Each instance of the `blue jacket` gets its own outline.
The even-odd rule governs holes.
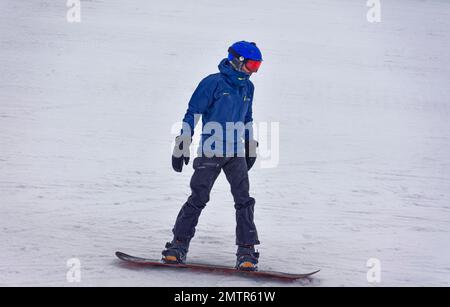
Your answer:
[[[202,114],[202,134],[200,146],[198,150],[199,154],[208,152],[208,148],[212,148],[215,152],[219,151],[223,154],[230,155],[244,153],[243,138],[247,139],[252,137],[252,105],[254,90],[254,85],[249,79],[249,75],[235,70],[231,65],[227,59],[223,59],[218,66],[220,73],[212,74],[203,79],[198,86],[190,99],[188,109],[183,119],[184,125],[189,125],[192,136],[196,122],[196,114]],[[242,127],[246,125],[249,130],[239,129],[227,130],[227,122],[235,125],[235,127]],[[222,129],[222,133],[210,128],[215,127],[207,123],[215,122],[219,124]]]

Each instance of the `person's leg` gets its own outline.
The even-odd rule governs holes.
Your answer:
[[[220,162],[217,158],[198,157],[193,161],[194,173],[190,181],[191,193],[188,199],[179,212],[173,231],[174,237],[180,240],[190,240],[195,235],[195,228],[198,222],[199,217],[203,209],[204,209],[210,198],[210,192],[214,183],[221,171]]]
[[[223,167],[225,173],[228,181],[229,181],[235,204],[236,214],[236,245],[238,245],[236,256],[237,256],[236,267],[243,270],[257,270],[257,268],[259,253],[255,251],[254,245],[260,244],[254,220],[254,210],[255,200],[249,194],[249,182],[247,166],[245,158],[237,157],[229,158]]]
[[[244,157],[234,157],[232,158],[227,158],[227,160],[223,167],[224,172],[231,187],[231,191],[234,199],[236,212],[236,245],[241,246],[252,246],[260,244],[254,220],[254,210],[255,200],[249,194],[249,182],[247,165]]]

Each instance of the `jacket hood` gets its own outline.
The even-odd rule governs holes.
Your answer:
[[[224,58],[220,63],[218,66],[220,73],[224,75],[229,82],[235,86],[240,87],[244,86],[246,85],[248,81],[250,76],[248,74],[236,70],[232,67],[227,58]]]

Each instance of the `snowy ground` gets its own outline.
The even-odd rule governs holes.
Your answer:
[[[368,286],[366,260],[377,257],[381,262],[381,286],[450,286],[450,93],[450,2],[442,1],[382,0],[382,23],[373,24],[366,21],[366,0],[283,1],[282,7],[273,1],[152,1],[146,0],[82,1],[82,23],[67,24],[65,0],[26,1],[2,0],[0,4],[0,237],[0,286],[66,286],[67,259],[75,257],[81,260],[82,286],[124,285],[129,286],[278,286],[284,284],[217,275],[193,274],[156,270],[127,270],[113,258],[115,249],[156,258],[168,239],[177,212],[189,193],[190,166],[180,175],[171,170],[170,157],[173,123],[181,120],[191,93],[203,76],[213,72],[230,44],[239,39],[255,40],[263,50],[265,61],[259,74],[252,77],[256,86],[254,109],[255,120],[280,122],[280,161],[278,167],[266,169],[258,167],[251,171],[252,194],[257,200],[256,221],[260,234],[261,269],[303,272],[318,268],[323,269],[309,285],[328,286]],[[191,261],[234,265],[234,208],[227,183],[222,176],[214,187],[210,205],[204,212],[189,257]]]

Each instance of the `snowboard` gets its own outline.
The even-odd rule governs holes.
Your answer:
[[[142,258],[133,256],[120,252],[116,252],[116,256],[121,260],[137,266],[153,268],[168,268],[181,269],[189,271],[205,272],[226,274],[229,275],[238,275],[256,278],[268,278],[291,282],[300,279],[308,278],[320,271],[319,270],[304,274],[298,274],[269,271],[247,271],[241,270],[231,267],[216,265],[194,263],[176,264],[168,264],[161,262],[163,261]]]

